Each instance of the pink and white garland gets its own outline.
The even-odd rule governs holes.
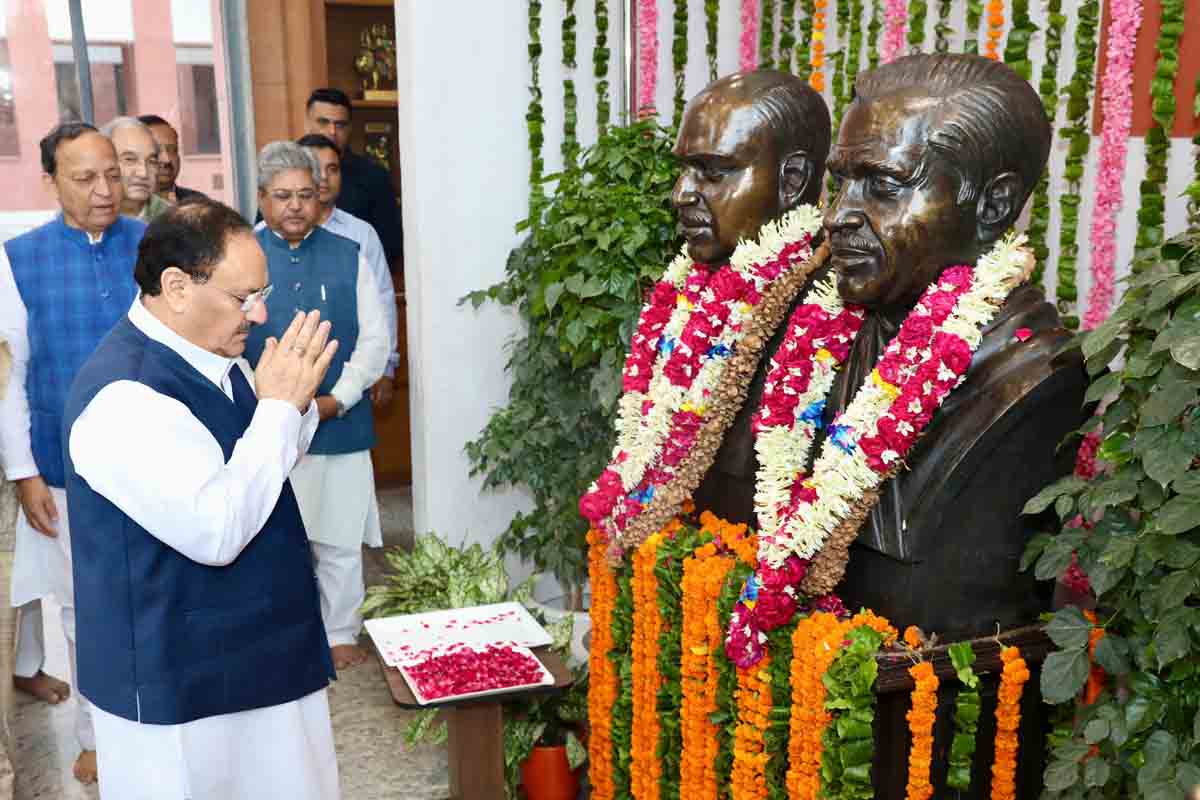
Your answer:
[[[741,7],[741,31],[739,67],[740,71],[752,71],[758,68],[758,45],[760,18],[760,0],[742,0]]]
[[[884,30],[881,46],[881,53],[882,63],[890,63],[902,54],[906,39],[906,32],[908,19],[907,0],[885,0],[884,17]]]
[[[756,242],[741,242],[727,265],[713,271],[690,260],[685,249],[670,265],[642,310],[623,372],[623,394],[618,403],[617,438],[613,459],[580,500],[580,513],[619,547],[624,547],[623,536],[659,492],[678,478],[678,470],[695,446],[701,428],[713,412],[718,399],[714,394],[730,361],[742,345],[763,297],[782,276],[788,276],[813,256],[812,239],[822,223],[819,209],[804,205],[763,227]]]
[[[638,75],[639,86],[638,97],[638,109],[643,111],[656,107],[656,92],[658,72],[658,10],[656,0],[639,0],[636,7],[637,13]]]
[[[1083,323],[1084,329],[1091,329],[1101,324],[1110,312],[1114,296],[1116,215],[1122,203],[1122,181],[1124,177],[1127,143],[1132,121],[1132,95],[1134,59],[1137,39],[1143,16],[1142,0],[1112,0],[1108,3],[1111,19],[1107,35],[1106,65],[1101,88],[1103,119],[1095,204],[1092,223],[1091,288]]]
[[[726,650],[740,667],[755,663],[762,657],[766,631],[790,621],[803,596],[816,597],[832,591],[844,573],[848,549],[884,481],[893,476],[948,394],[963,381],[984,329],[1012,290],[1028,275],[1029,251],[1023,250],[1024,236],[1008,235],[974,266],[951,266],[926,290],[846,409],[833,420],[811,474],[805,469],[837,367],[844,361],[863,321],[863,309],[842,304],[831,276],[813,287],[789,320],[785,342],[767,375],[762,404],[753,421],[759,465],[755,503],[759,526],[759,567],[746,586],[731,619]]]

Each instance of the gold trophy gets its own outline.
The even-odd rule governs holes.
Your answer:
[[[380,88],[388,85],[395,86],[396,66],[395,40],[390,26],[384,23],[379,23],[362,30],[360,34],[360,51],[354,62],[355,69],[361,79],[363,100],[386,101],[395,102],[399,98],[395,88]]]

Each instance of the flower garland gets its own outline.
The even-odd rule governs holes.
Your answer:
[[[1020,720],[1020,704],[1024,686],[1031,674],[1017,647],[1004,647],[1001,652],[1003,667],[996,711],[995,759],[992,769],[991,800],[1016,800],[1016,773],[1019,744],[1018,732]]]
[[[594,800],[611,800],[615,797],[612,771],[613,767],[613,743],[611,737],[611,715],[617,696],[617,678],[614,666],[609,656],[613,646],[612,629],[614,606],[617,589],[615,578],[606,558],[606,541],[602,534],[593,529],[587,533],[589,578],[591,589],[590,617],[592,622],[592,637],[589,652],[588,714],[590,733],[588,741],[589,761],[589,778]]]
[[[933,727],[936,720],[937,694],[940,682],[930,661],[921,661],[909,668],[909,673],[915,683],[911,698],[911,707],[906,716],[910,729],[911,737],[906,794],[907,800],[928,800],[933,794],[930,773],[932,761]]]
[[[1081,204],[1081,185],[1085,164],[1090,148],[1090,99],[1096,59],[1096,39],[1100,16],[1100,0],[1082,0],[1076,11],[1077,25],[1074,39],[1076,60],[1073,76],[1067,87],[1066,124],[1059,133],[1070,141],[1063,174],[1068,188],[1060,197],[1059,250],[1056,268],[1056,291],[1057,307],[1066,327],[1078,328],[1079,320],[1074,311],[1078,299],[1077,266],[1079,215]]]
[[[1003,36],[1003,32],[1005,21],[1003,0],[989,0],[987,7],[988,11],[988,21],[987,40],[985,44],[985,56],[992,60],[1000,60],[999,49],[999,41]]]
[[[736,666],[731,659],[717,657],[717,689],[716,700],[717,708],[725,712],[717,730],[718,744],[717,754],[714,763],[714,779],[717,786],[726,788],[731,784],[734,758],[734,748],[736,739],[737,715],[728,711],[736,708],[738,683]],[[742,585],[752,568],[739,558],[731,568],[721,589],[717,604],[718,619],[723,631],[728,628],[733,608],[738,598],[738,587]]]
[[[972,667],[975,660],[975,654],[970,642],[958,642],[949,646],[948,651],[952,664],[956,671],[960,684],[955,703],[955,731],[948,760],[947,787],[964,792],[970,788],[973,757],[976,749],[977,727],[980,710],[979,680]]]
[[[632,789],[631,763],[626,755],[632,752],[633,709],[634,705],[632,643],[635,612],[631,571],[626,568],[616,572],[617,589],[612,616],[612,645],[610,649],[610,656],[617,678],[617,694],[612,707],[610,728],[614,754],[612,773],[614,796],[619,799],[630,796]]]
[[[920,53],[925,37],[926,22],[928,10],[928,3],[924,0],[909,0],[909,20],[907,38],[910,53]]]
[[[718,75],[718,34],[719,0],[704,0],[706,39],[706,53],[709,69],[709,81],[717,80]]]
[[[795,14],[797,0],[782,0],[781,4],[780,25],[781,29],[779,43],[779,63],[778,67],[781,71],[788,72],[792,71],[793,52],[796,48],[795,25],[796,21]]]
[[[755,509],[759,527],[759,568],[747,583],[732,620],[729,653],[739,666],[749,666],[762,656],[763,632],[788,622],[803,596],[816,597],[832,592],[844,573],[850,544],[878,498],[878,487],[898,472],[904,459],[949,393],[963,380],[986,325],[1010,293],[1029,273],[1028,252],[1022,249],[1024,237],[1009,234],[972,268],[964,265],[948,268],[928,287],[846,409],[834,419],[811,471],[806,470],[836,368],[847,356],[862,319],[862,309],[843,305],[831,276],[815,284],[789,319],[784,340],[767,373],[760,407],[752,422],[759,465],[756,480]]]
[[[639,80],[638,103],[639,113],[644,113],[656,107],[657,72],[658,68],[658,13],[657,0],[638,0],[637,9],[638,82]]]
[[[674,514],[699,483],[745,395],[747,382],[741,376],[756,367],[761,349],[809,273],[824,259],[813,257],[812,240],[821,223],[820,212],[813,206],[802,206],[763,226],[757,242],[741,242],[728,264],[714,272],[691,262],[684,251],[674,260],[652,292],[640,316],[623,373],[623,394],[618,404],[615,457],[580,500],[580,514],[608,535],[615,553],[636,546]]]
[[[811,42],[810,46],[811,56],[809,62],[811,69],[808,78],[811,88],[818,92],[823,92],[825,88],[825,78],[823,70],[825,60],[826,18],[825,7],[828,0],[814,0],[811,20],[812,24]]]
[[[935,51],[939,53],[949,53],[951,44],[949,36],[954,32],[949,20],[952,6],[951,0],[939,0],[938,7],[938,18],[935,27]]]
[[[1103,111],[1100,159],[1096,184],[1096,194],[1091,233],[1092,253],[1091,261],[1092,285],[1083,324],[1085,329],[1095,328],[1107,318],[1113,299],[1114,290],[1115,234],[1115,217],[1122,201],[1122,181],[1124,173],[1127,142],[1132,120],[1133,64],[1137,38],[1142,19],[1142,0],[1113,0],[1109,5],[1111,18],[1107,43],[1107,65],[1104,72],[1101,99]]]
[[[871,8],[870,19],[867,29],[867,51],[869,68],[873,69],[878,66],[880,58],[878,48],[879,37],[882,27],[880,0],[871,0]]]
[[[874,752],[875,682],[878,672],[876,656],[887,635],[867,625],[850,628],[846,633],[842,651],[830,666],[823,678],[828,696],[824,706],[837,715],[826,727],[823,736],[822,797],[828,800],[848,800],[873,796],[871,769]]]
[[[758,55],[757,46],[759,18],[759,7],[758,0],[742,0],[740,17],[742,26],[740,45],[739,71],[752,71],[757,68],[757,59]]]
[[[634,603],[632,658],[633,725],[632,729],[630,783],[632,796],[637,800],[657,800],[662,764],[656,754],[659,736],[659,720],[656,698],[662,678],[658,668],[658,639],[663,625],[658,603],[655,570],[659,541],[670,532],[665,530],[651,536],[634,552],[632,584]]]
[[[527,48],[531,72],[530,93],[531,97],[526,117],[529,149],[531,157],[529,178],[530,184],[529,216],[531,228],[540,226],[541,210],[546,201],[542,181],[544,166],[542,151],[544,139],[544,116],[542,104],[542,94],[539,84],[539,59],[542,53],[540,37],[541,15],[541,0],[528,0],[528,21],[529,43]]]
[[[1135,247],[1137,251],[1161,247],[1163,240],[1168,156],[1170,148],[1170,138],[1175,122],[1176,103],[1174,86],[1179,69],[1179,46],[1184,28],[1184,0],[1162,0],[1160,7],[1160,33],[1156,44],[1157,60],[1154,78],[1151,83],[1153,124],[1147,132],[1145,139],[1146,172],[1140,187],[1140,207],[1137,213],[1138,226]],[[1149,262],[1139,258],[1134,258],[1135,271],[1143,269]]]
[[[966,22],[964,34],[963,53],[977,54],[979,31],[984,9],[984,0],[967,0],[966,7]]]
[[[811,60],[811,44],[813,39],[817,0],[800,0],[801,6],[804,13],[799,22],[800,35],[797,41],[795,58],[797,76],[811,83],[812,65]],[[823,9],[826,0],[820,0]],[[823,34],[822,32],[822,54],[823,52]]]
[[[606,133],[611,111],[608,89],[609,85],[608,79],[610,51],[607,44],[607,35],[609,23],[607,0],[595,0],[594,16],[596,31],[595,45],[593,51],[593,74],[595,79],[597,110],[597,121],[598,132],[601,137]]]
[[[685,90],[685,73],[688,55],[688,44],[687,40],[688,26],[688,5],[687,0],[675,0],[673,22],[672,62],[674,78],[674,99],[673,128],[678,129],[686,103]]]
[[[1061,13],[1062,0],[1047,0],[1047,21],[1044,59],[1040,73],[1039,90],[1045,113],[1053,126],[1057,116],[1059,94],[1057,82],[1057,75],[1062,33],[1067,18]],[[1026,231],[1037,262],[1032,283],[1041,284],[1043,270],[1049,255],[1046,240],[1050,217],[1049,194],[1049,169],[1042,173],[1034,192],[1029,224]]]
[[[849,41],[847,33],[850,25],[850,0],[833,0],[839,49],[832,57],[834,64],[832,82],[832,88],[834,104],[832,129],[836,131],[840,128],[841,118],[848,99],[847,81],[853,82],[854,74],[846,69],[848,53],[854,46]],[[831,175],[828,184],[831,197],[834,190],[834,182]]]
[[[563,160],[564,171],[575,169],[580,148],[577,136],[577,111],[578,101],[573,78],[564,76],[563,84],[564,92],[564,106],[563,139],[560,149]],[[564,14],[561,26],[562,46],[562,62],[565,76],[572,76],[576,67],[576,27],[575,0],[565,0]]]
[[[882,63],[889,63],[901,55],[904,46],[908,17],[906,0],[884,0],[884,29],[882,49]]]
[[[733,764],[730,778],[731,800],[767,800],[766,767],[769,757],[764,748],[764,734],[769,724],[772,705],[772,697],[769,666],[771,658],[765,657],[752,668],[737,668],[736,723],[733,747]]]
[[[1012,26],[1007,38],[1003,61],[1026,81],[1032,80],[1032,64],[1029,58],[1029,43],[1038,30],[1029,16],[1029,0],[1013,0],[1011,18]]]
[[[765,770],[769,800],[789,800],[786,782],[788,767],[792,691],[790,677],[793,658],[792,647],[793,626],[773,630],[768,637],[768,647],[772,655],[768,669],[770,676],[772,703],[769,726],[764,732],[764,750],[769,755]]]
[[[789,744],[789,766],[786,782],[791,800],[816,800],[820,790],[820,775],[823,748],[822,736],[830,718],[825,708],[826,689],[822,678],[836,656],[842,640],[844,623],[833,614],[818,612],[797,622],[792,638],[793,648],[791,671],[792,701]]]
[[[774,23],[775,17],[774,0],[762,0],[759,35],[759,49],[758,68],[774,69],[775,65],[774,52]]]

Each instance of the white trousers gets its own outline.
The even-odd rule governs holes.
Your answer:
[[[362,619],[359,610],[365,598],[361,544],[351,547],[337,547],[310,540],[318,580],[322,617],[330,647],[356,644],[362,625]]]

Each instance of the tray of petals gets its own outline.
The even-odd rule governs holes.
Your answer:
[[[386,664],[398,668],[422,659],[432,650],[458,643],[481,647],[490,643],[507,642],[528,647],[537,647],[551,644],[553,638],[520,603],[510,602],[365,620],[365,626]]]
[[[401,666],[400,671],[417,701],[422,705],[475,698],[509,692],[519,689],[552,685],[555,679],[529,648],[509,643],[495,643],[484,645],[455,644],[427,650],[423,658]]]

